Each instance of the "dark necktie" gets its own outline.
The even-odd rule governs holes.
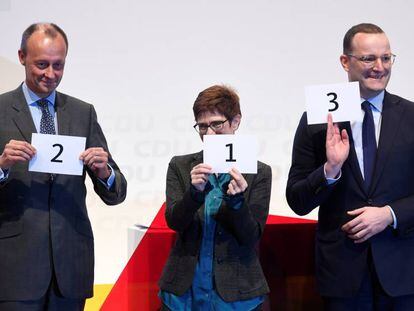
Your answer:
[[[37,101],[38,106],[41,108],[42,114],[41,120],[40,123],[40,133],[45,134],[56,134],[55,130],[54,119],[50,112],[48,108],[48,100],[46,99],[41,99]]]
[[[363,152],[364,174],[364,185],[366,190],[368,191],[371,184],[375,164],[377,148],[376,142],[375,131],[375,127],[371,105],[368,101],[364,101],[361,105],[365,113],[362,126],[362,138]]]

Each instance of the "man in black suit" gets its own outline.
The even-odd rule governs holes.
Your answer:
[[[19,59],[25,68],[26,76],[25,82],[14,91],[0,95],[0,145],[3,149],[0,160],[0,310],[83,310],[85,299],[93,294],[94,253],[93,236],[85,202],[86,194],[85,177],[87,172],[94,185],[94,190],[106,204],[114,205],[124,201],[126,194],[126,181],[110,154],[93,106],[55,90],[62,78],[68,46],[67,37],[61,28],[54,24],[43,23],[32,25],[23,33]],[[28,171],[28,162],[36,153],[36,149],[30,144],[32,132],[86,137],[86,150],[79,156],[84,163],[83,176],[56,175]]]
[[[286,192],[288,203],[297,214],[304,215],[319,206],[319,219],[316,237],[316,268],[319,290],[324,299],[326,310],[414,310],[414,189],[412,185],[414,178],[414,103],[385,91],[391,72],[394,59],[387,36],[378,26],[371,24],[359,24],[351,28],[344,37],[343,53],[339,59],[350,81],[359,81],[362,107],[361,121],[333,124],[329,115],[327,125],[307,125],[306,112],[302,117],[295,136],[291,166]]]

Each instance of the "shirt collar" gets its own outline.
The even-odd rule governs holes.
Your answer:
[[[24,96],[28,105],[35,105],[38,100],[41,99],[40,97],[31,90],[29,88],[26,83],[25,81],[22,85],[22,88]],[[55,105],[56,92],[55,90],[44,99],[47,99],[50,104]]]
[[[370,103],[377,111],[382,112],[384,96],[385,95],[385,91],[383,90],[382,92],[375,96],[371,98],[367,99],[365,99],[361,98],[361,103],[365,101],[366,100],[370,102]]]

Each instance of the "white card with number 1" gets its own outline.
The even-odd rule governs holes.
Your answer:
[[[204,145],[203,150],[203,162],[213,167],[213,173],[228,173],[231,168],[234,167],[241,173],[257,174],[257,151],[258,153],[257,141],[254,136],[244,135],[229,135],[221,134],[219,135],[204,135],[203,140]]]
[[[80,154],[85,150],[86,141],[86,137],[81,137],[32,133],[32,145],[36,148],[37,152],[36,154],[29,163],[29,171],[60,174],[75,175],[82,175],[83,171],[83,162],[79,158]]]

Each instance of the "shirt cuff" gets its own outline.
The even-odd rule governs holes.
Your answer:
[[[203,203],[205,199],[205,193],[204,191],[200,191],[198,190],[191,184],[190,188],[190,192],[191,198],[195,201],[199,203]],[[206,186],[207,188],[207,185]]]
[[[340,179],[342,175],[342,171],[340,169],[340,171],[336,178],[330,178],[326,177],[326,175],[325,164],[323,167],[325,179],[326,179],[328,185],[334,184],[335,183]]]
[[[0,167],[0,182],[1,182],[5,181],[8,177],[9,175],[9,171],[11,170],[7,169],[1,169]]]
[[[112,186],[115,180],[115,174],[113,168],[108,164],[107,164],[111,171],[111,173],[107,180],[105,181],[99,178],[98,178],[101,183],[109,190]]]
[[[393,227],[393,229],[397,229],[397,219],[395,214],[392,208],[390,208],[392,207],[388,205],[385,207],[388,207],[391,213],[393,220],[393,224],[389,226]]]

